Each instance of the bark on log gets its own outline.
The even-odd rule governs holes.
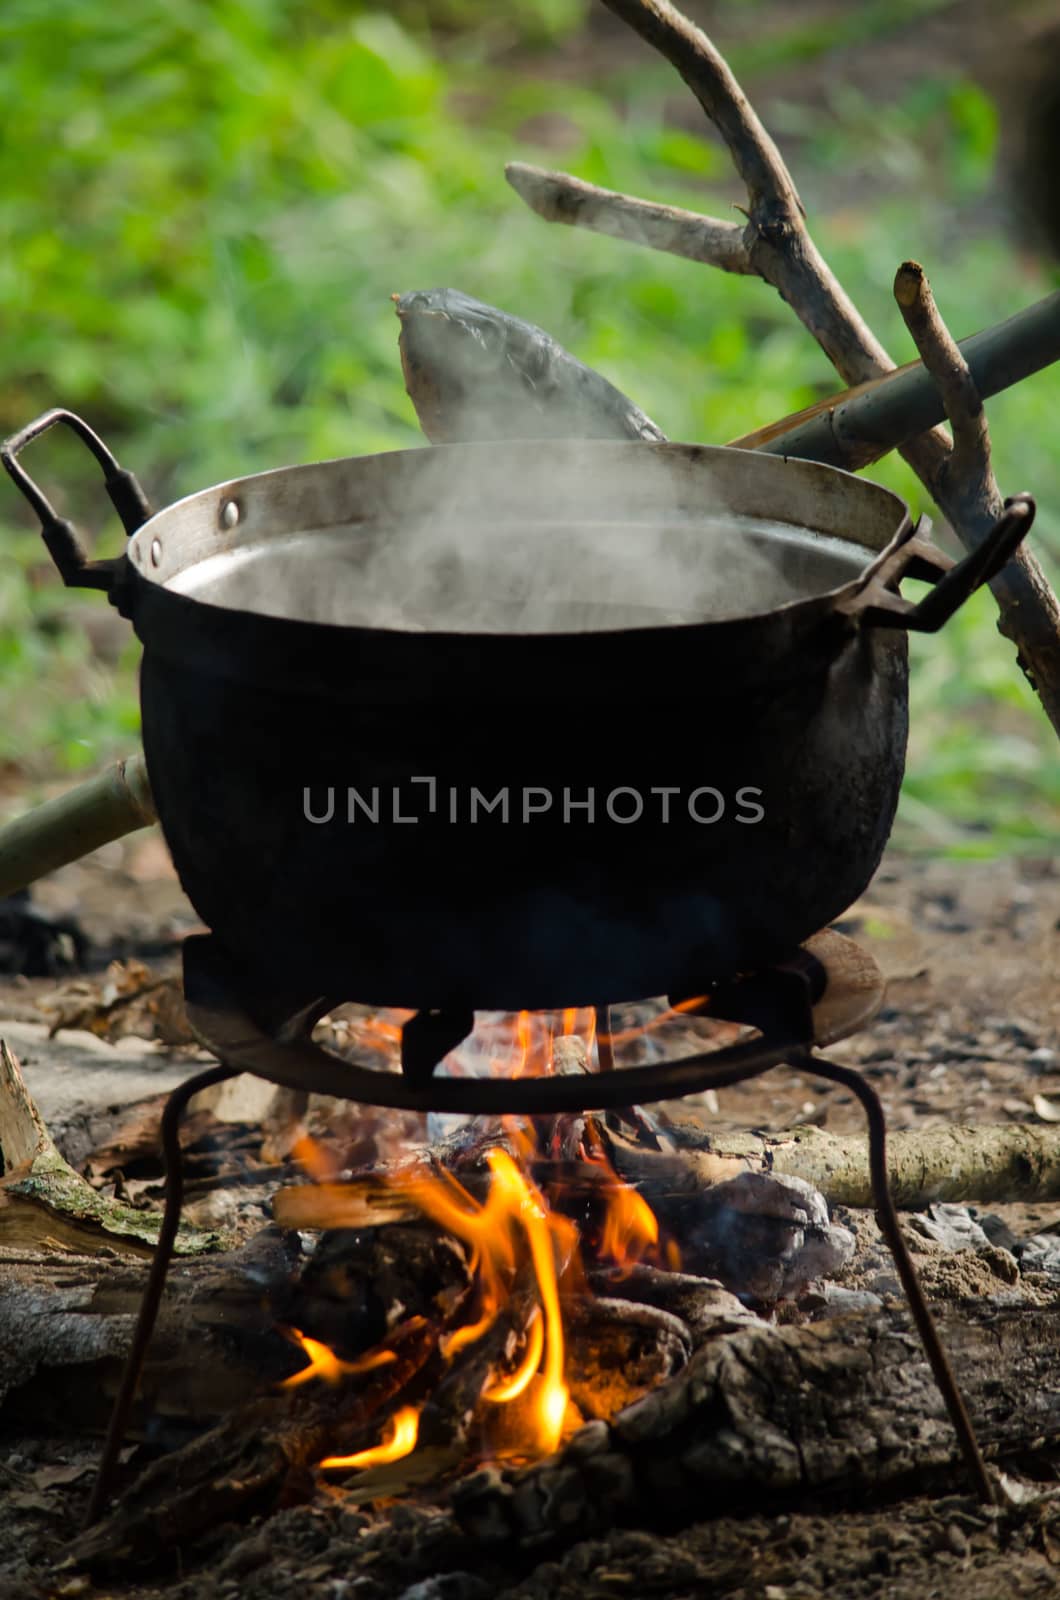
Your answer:
[[[418,1313],[441,1325],[460,1310],[471,1284],[461,1246],[433,1228],[394,1226],[366,1234],[325,1236],[309,1263],[302,1263],[294,1236],[270,1227],[236,1252],[173,1265],[130,1424],[133,1435],[150,1424],[154,1433],[208,1426],[269,1386],[306,1369],[306,1357],[280,1329],[293,1328],[332,1347],[340,1359],[350,1360],[383,1342],[396,1322]],[[138,1261],[0,1251],[0,1403],[6,1423],[17,1417],[52,1423],[63,1433],[101,1431],[108,1418],[144,1287],[146,1270]]]
[[[588,1424],[554,1458],[519,1472],[490,1467],[457,1487],[454,1510],[469,1538],[512,1551],[566,1544],[615,1525],[673,1525],[767,1500],[841,1493],[845,1503],[867,1502],[905,1490],[962,1486],[963,1465],[940,1395],[904,1311],[892,1310],[867,1318],[849,1317],[804,1328],[760,1326],[732,1333],[703,1347],[679,1375],[611,1421]],[[983,1443],[991,1457],[1044,1450],[1060,1437],[1060,1389],[1055,1360],[1060,1308],[1028,1309],[969,1303],[942,1317],[942,1329]]]
[[[100,1433],[106,1425],[146,1279],[146,1264],[116,1255],[33,1254],[7,1249],[0,1251],[0,1407],[7,1427],[18,1418],[65,1434]],[[178,1435],[189,1425],[204,1426],[304,1364],[304,1357],[277,1331],[270,1299],[290,1277],[296,1263],[289,1241],[270,1229],[239,1252],[175,1264],[171,1272],[132,1420],[133,1435],[150,1421],[158,1431],[177,1424]]]
[[[27,1088],[16,1059],[0,1039],[0,1246],[31,1252],[48,1246],[84,1253],[106,1249],[142,1257],[150,1255],[158,1233],[159,1215],[126,1205],[94,1189],[63,1159],[48,1135]],[[178,1255],[221,1249],[226,1242],[223,1236],[182,1223],[176,1245]]]
[[[221,1424],[183,1448],[153,1463],[142,1473],[111,1513],[73,1542],[70,1564],[89,1566],[136,1564],[191,1541],[222,1522],[274,1506],[282,1492],[288,1502],[309,1498],[317,1485],[311,1470],[326,1455],[370,1445],[388,1405],[425,1365],[437,1347],[438,1330],[420,1318],[396,1329],[390,1342],[397,1359],[368,1373],[356,1383],[308,1396],[301,1390],[265,1397],[234,1411]]]
[[[819,1191],[830,1204],[872,1208],[867,1136],[850,1133],[838,1135],[810,1125],[770,1134],[712,1131],[690,1120],[671,1123],[666,1132],[681,1148],[658,1151],[619,1137],[608,1138],[608,1153],[620,1178],[640,1188],[666,1225],[676,1225],[672,1204],[750,1170],[803,1180]],[[913,1128],[892,1132],[888,1138],[888,1164],[895,1201],[902,1209],[919,1210],[939,1201],[959,1203],[1012,1203],[1060,1199],[1060,1125],[1007,1123]],[[339,1185],[302,1185],[281,1189],[273,1201],[275,1218],[287,1228],[360,1226],[410,1219],[418,1213],[403,1195],[363,1180]],[[549,1185],[554,1208],[572,1208],[579,1217],[608,1182],[595,1171],[541,1164],[534,1176]]]
[[[938,1201],[970,1203],[1060,1200],[1060,1127],[1011,1123],[996,1125],[951,1125],[895,1131],[888,1137],[888,1168],[896,1205],[915,1211]],[[851,1134],[838,1135],[810,1126],[768,1135],[745,1133],[704,1133],[702,1147],[664,1155],[630,1151],[616,1145],[612,1155],[622,1175],[645,1184],[651,1171],[654,1182],[674,1184],[690,1162],[692,1170],[681,1181],[692,1184],[713,1182],[743,1168],[803,1179],[819,1190],[830,1203],[856,1207],[872,1207],[867,1136]]]

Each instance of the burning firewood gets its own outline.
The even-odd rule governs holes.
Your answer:
[[[867,1320],[851,1317],[803,1329],[758,1326],[724,1335],[703,1347],[682,1372],[610,1422],[595,1422],[573,1437],[558,1456],[518,1472],[494,1466],[459,1484],[452,1497],[456,1516],[470,1538],[497,1547],[537,1548],[562,1545],[618,1524],[669,1525],[757,1501],[840,1491],[848,1504],[950,1480],[957,1468],[956,1449],[926,1362],[910,1343],[905,1315],[894,1310]],[[1053,1372],[1060,1317],[1055,1307],[1021,1313],[971,1302],[944,1319],[945,1338],[960,1360],[964,1384],[987,1450],[1000,1457],[1031,1435],[1042,1444],[1060,1434],[1060,1399]]]
[[[722,1306],[715,1334],[672,1376],[608,1420],[594,1420],[573,1434],[557,1456],[523,1468],[499,1462],[432,1495],[452,1504],[456,1520],[444,1512],[452,1558],[474,1566],[476,1549],[521,1561],[527,1550],[558,1547],[618,1524],[643,1528],[718,1515],[752,1498],[763,1505],[841,1492],[847,1504],[870,1504],[903,1490],[960,1481],[956,1447],[926,1363],[910,1341],[907,1318],[899,1309],[802,1327],[732,1326],[740,1311]],[[435,1334],[423,1322],[394,1332],[402,1363],[380,1367],[350,1388],[272,1396],[234,1410],[220,1426],[147,1468],[104,1521],[74,1542],[68,1565],[120,1571],[179,1547],[188,1552],[222,1520],[238,1520],[313,1493],[312,1464],[327,1455],[368,1455],[363,1468],[347,1469],[351,1504],[451,1474],[459,1458],[435,1444],[419,1458],[416,1448],[390,1468],[373,1466],[389,1452],[383,1414],[426,1367],[437,1347]],[[1060,1436],[1060,1405],[1053,1372],[1060,1321],[1055,1307],[1017,1308],[970,1302],[946,1312],[943,1324],[989,1452],[997,1456]]]
[[[181,1449],[147,1467],[112,1513],[76,1541],[72,1555],[78,1563],[91,1564],[101,1559],[140,1561],[197,1536],[221,1521],[274,1505],[283,1491],[291,1501],[311,1495],[315,1483],[309,1469],[329,1457],[350,1454],[377,1442],[370,1436],[382,1409],[408,1386],[437,1349],[438,1330],[423,1318],[414,1318],[396,1329],[386,1344],[396,1359],[371,1370],[361,1382],[307,1397],[301,1392],[264,1397],[233,1411],[222,1423]]]

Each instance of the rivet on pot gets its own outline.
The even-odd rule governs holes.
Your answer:
[[[221,523],[224,528],[230,529],[236,526],[240,518],[240,509],[238,503],[234,500],[229,500],[224,503],[221,510]]]
[[[162,545],[160,540],[156,537],[152,542],[150,549],[150,557],[152,565],[157,567],[161,564],[162,556]]]

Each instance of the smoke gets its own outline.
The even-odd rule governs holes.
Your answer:
[[[169,586],[217,605],[327,624],[415,631],[539,633],[664,626],[759,612],[848,581],[866,566],[868,551],[784,517],[791,495],[784,465],[747,456],[719,467],[707,456],[647,443],[518,442],[448,446],[303,469],[306,473],[333,474],[328,492],[315,479],[300,500],[294,482],[272,500],[248,492],[237,545],[171,578]],[[751,507],[738,515],[729,502],[739,498]]]

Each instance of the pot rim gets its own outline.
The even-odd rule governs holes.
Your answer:
[[[721,446],[651,441],[555,441],[512,441],[421,446],[277,468],[218,483],[186,495],[153,514],[130,538],[126,553],[138,579],[173,599],[220,616],[248,618],[273,631],[314,628],[337,636],[438,641],[440,646],[457,642],[518,640],[521,645],[544,646],[557,642],[629,639],[643,641],[657,635],[690,636],[699,633],[834,610],[841,600],[860,591],[876,561],[909,529],[910,515],[904,500],[884,486],[827,464]],[[497,470],[510,458],[577,464],[587,456],[630,461],[635,451],[646,462],[675,462],[686,469],[691,483],[712,465],[752,474],[759,486],[771,479],[830,510],[847,500],[859,502],[852,514],[843,513],[843,533],[773,512],[768,514],[804,533],[838,541],[864,553],[862,571],[841,584],[765,608],[674,622],[607,628],[516,631],[505,629],[407,629],[286,617],[242,607],[215,604],[205,594],[180,594],[167,580],[209,558],[247,543],[247,520],[294,501],[303,490],[316,513],[300,523],[307,531],[386,520],[388,482],[402,486],[406,474],[429,476],[431,462],[451,462],[462,454],[478,466],[487,461]],[[338,493],[328,497],[325,486],[349,487],[359,473],[371,489],[384,491],[367,514],[358,516]],[[544,521],[577,521],[577,511],[557,504],[552,516],[548,507],[527,509],[522,515]],[[871,505],[874,521],[886,522],[885,533],[864,541],[850,535],[851,522],[863,532],[862,519]],[[297,531],[299,524],[293,517],[269,536]],[[177,560],[173,559],[162,537],[177,534]],[[190,559],[179,559],[186,543],[193,547]],[[236,521],[226,522],[232,505],[237,508]],[[742,509],[735,516],[756,514]]]

